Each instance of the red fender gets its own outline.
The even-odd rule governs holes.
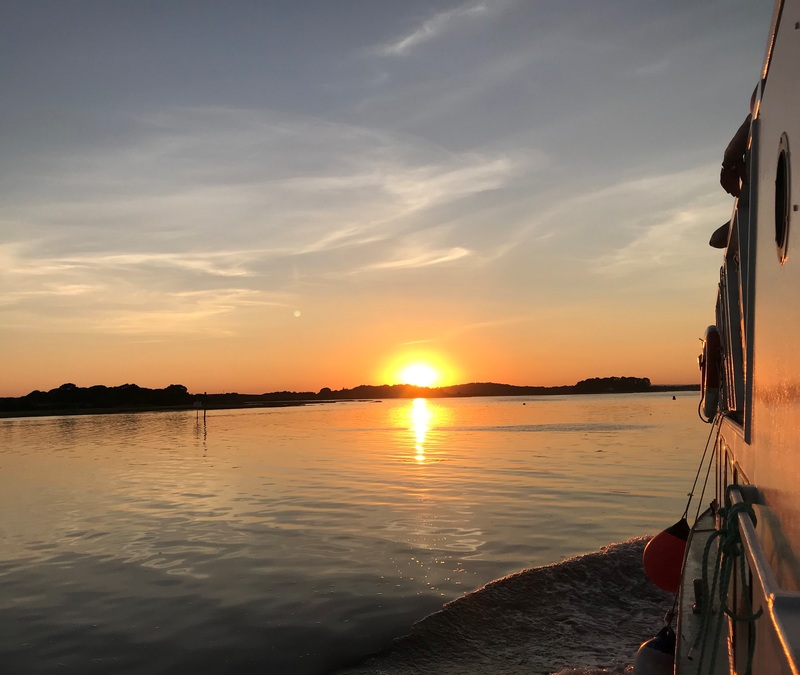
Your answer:
[[[690,530],[688,523],[684,517],[669,528],[661,532],[652,538],[645,548],[643,554],[643,567],[648,578],[655,584],[662,589],[673,593],[677,591],[680,585],[684,555]]]

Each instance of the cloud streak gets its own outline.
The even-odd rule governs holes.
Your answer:
[[[147,302],[120,312],[112,310],[98,319],[94,329],[107,333],[134,336],[170,336],[178,334],[197,334],[223,336],[232,336],[240,332],[240,325],[227,319],[243,308],[286,307],[286,302],[265,299],[260,292],[248,289],[228,288],[211,291],[173,293],[156,296],[154,306]]]
[[[246,111],[184,109],[158,115],[157,131],[135,139],[135,144],[79,157],[50,170],[47,184],[59,187],[48,195],[25,196],[0,208],[0,218],[14,225],[15,237],[30,248],[64,251],[62,255],[49,255],[18,270],[32,274],[94,266],[169,266],[219,276],[249,276],[255,273],[250,262],[388,241],[402,232],[429,227],[429,214],[443,206],[489,191],[499,190],[519,179],[531,167],[528,159],[506,153],[447,152],[411,137],[309,119],[294,120]],[[145,132],[154,126],[146,119]]]
[[[426,267],[448,263],[461,259],[472,254],[468,249],[457,247],[452,249],[441,251],[429,251],[408,257],[400,258],[383,262],[373,263],[355,272],[406,269],[412,269]]]
[[[92,270],[99,271],[134,267],[173,268],[199,272],[213,276],[226,277],[235,277],[250,276],[254,273],[243,267],[241,259],[246,255],[252,257],[254,251],[231,251],[227,252],[212,252],[188,254],[174,253],[126,253],[48,258],[32,258],[18,261],[6,272],[22,276],[44,276],[56,273],[84,272]]]
[[[377,49],[378,53],[392,57],[405,56],[415,48],[435,39],[449,30],[460,21],[475,19],[487,15],[490,10],[486,2],[479,3],[469,3],[456,8],[438,13],[427,19],[409,33],[392,42],[382,45]]]
[[[449,152],[411,136],[348,125],[249,111],[183,108],[140,119],[130,142],[43,164],[48,191],[11,197],[0,210],[0,220],[15,239],[0,246],[3,276],[15,286],[3,303],[12,308],[28,304],[25,316],[16,313],[12,323],[30,323],[36,316],[52,318],[54,325],[69,326],[73,300],[85,303],[93,330],[118,334],[164,335],[194,330],[224,316],[232,317],[257,303],[279,306],[306,291],[363,273],[384,274],[438,267],[470,258],[487,233],[460,227],[459,203],[503,190],[521,179],[533,165],[527,157],[506,152]]]

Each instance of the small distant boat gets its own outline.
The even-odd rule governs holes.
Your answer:
[[[700,486],[707,479],[709,492],[684,545],[661,533],[657,547],[685,551],[685,556],[650,555],[659,562],[650,576],[670,576],[661,567],[676,563],[680,568],[675,608],[674,659],[664,660],[662,635],[641,647],[636,674],[669,672],[678,675],[715,675],[725,673],[764,675],[800,675],[800,254],[800,234],[791,229],[800,225],[800,163],[792,164],[792,150],[800,158],[800,0],[779,0],[775,5],[764,65],[755,94],[745,161],[747,179],[733,209],[720,276],[714,325],[706,331],[701,366],[703,375],[700,414],[712,425],[707,448],[709,457],[698,472]],[[672,613],[668,615],[665,628],[671,630]]]

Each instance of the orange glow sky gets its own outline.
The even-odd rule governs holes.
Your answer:
[[[0,179],[0,395],[13,396],[70,383],[160,387],[179,382],[193,391],[310,391],[396,382],[411,362],[428,363],[440,373],[439,385],[478,381],[550,386],[610,375],[649,377],[656,383],[695,383],[698,339],[711,321],[721,254],[706,245],[710,233],[728,218],[732,204],[717,183],[722,151],[743,118],[760,68],[771,12],[746,0],[706,3],[485,1],[369,3],[109,3],[4,3],[0,9],[3,43]]]

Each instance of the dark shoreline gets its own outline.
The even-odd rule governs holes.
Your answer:
[[[0,419],[31,417],[51,417],[139,413],[156,412],[174,412],[197,411],[198,414],[213,410],[225,410],[304,406],[313,404],[328,403],[336,403],[341,401],[331,401],[308,400],[306,401],[266,401],[255,403],[209,405],[204,408],[199,408],[193,405],[157,406],[125,406],[105,408],[55,409],[6,411],[0,410]]]
[[[13,410],[0,410],[0,419],[40,417],[54,417],[145,413],[154,412],[178,412],[195,411],[199,414],[214,410],[230,410],[287,407],[298,407],[323,404],[354,402],[382,402],[382,398],[347,398],[280,400],[259,400],[212,402],[205,405],[190,404],[170,405],[138,405],[107,407],[95,407]],[[614,395],[628,393],[663,393],[693,391],[699,391],[699,385],[653,385],[647,391],[633,392],[602,392],[588,395]],[[487,394],[482,397],[520,396],[587,395],[585,392],[569,392],[561,391],[535,394]],[[481,396],[404,396],[386,397],[391,399],[436,398],[473,398]]]

